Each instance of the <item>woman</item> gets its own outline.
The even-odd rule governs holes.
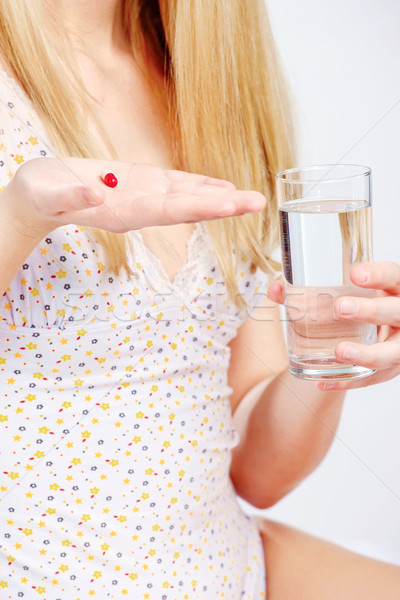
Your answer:
[[[255,298],[265,291],[273,262],[268,256],[276,238],[273,172],[292,163],[287,116],[262,2],[172,2],[3,0],[0,10],[1,44],[1,218],[2,352],[0,360],[3,401],[1,417],[3,446],[1,492],[2,556],[0,584],[3,598],[132,598],[274,598],[399,598],[400,574],[397,567],[366,559],[276,524],[249,520],[237,505],[235,492],[258,507],[269,507],[302,480],[322,459],[330,445],[342,409],[344,383],[329,392],[290,377],[276,305],[269,303],[269,319],[258,320]],[[388,298],[364,301],[354,318],[392,326],[391,337],[371,348],[360,348],[359,363],[379,369],[367,384],[398,375],[397,323],[389,316],[398,302],[399,267],[388,263],[362,266],[369,274],[368,286],[387,291]],[[259,384],[262,389],[254,406],[246,411],[242,401]],[[242,437],[239,441],[230,418],[240,404]],[[280,302],[281,284],[273,283],[268,292],[273,301]],[[109,172],[119,179],[115,189],[103,184]],[[337,347],[338,360],[344,360],[348,344]],[[307,407],[292,403],[293,395],[307,399]],[[356,284],[362,267],[352,270]]]

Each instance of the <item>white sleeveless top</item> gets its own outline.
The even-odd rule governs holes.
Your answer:
[[[229,477],[231,450],[239,440],[232,426],[227,375],[230,353],[228,345],[246,316],[246,310],[238,311],[229,300],[205,225],[197,224],[189,241],[185,263],[171,284],[159,260],[147,249],[139,233],[132,233],[134,278],[108,273],[99,243],[82,228],[72,225],[58,229],[37,245],[0,300],[0,421],[1,435],[0,494],[0,598],[53,600],[121,599],[138,600],[252,600],[265,597],[265,575],[262,545],[256,525],[240,508]],[[36,157],[54,156],[45,131],[24,91],[4,73],[0,73],[0,190],[6,185],[21,163]],[[267,287],[267,276],[257,270],[253,275],[244,256],[238,266],[239,287],[249,302]]]

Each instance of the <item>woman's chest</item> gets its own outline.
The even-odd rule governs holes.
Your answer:
[[[129,62],[109,73],[100,75],[97,70],[84,74],[89,91],[96,100],[95,109],[102,126],[119,160],[131,162],[153,164],[168,169],[174,167],[172,139],[168,126],[165,109],[157,99],[154,91],[133,62]],[[162,260],[163,268],[172,282],[185,260],[187,244],[194,225],[183,223],[167,227],[150,227],[142,232],[143,240],[151,251]],[[108,153],[103,141],[99,139],[99,149],[106,157]],[[93,135],[98,136],[98,132],[93,131]]]

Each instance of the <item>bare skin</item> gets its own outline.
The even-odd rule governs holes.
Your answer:
[[[287,420],[287,407],[296,400],[284,385],[279,384],[280,379],[288,380],[286,354],[277,309],[271,304],[271,319],[255,323],[250,318],[241,326],[238,338],[232,344],[232,365],[229,379],[235,391],[232,397],[232,411],[236,410],[244,395],[257,383],[268,377],[272,378],[257,406],[243,418],[244,442],[234,461],[233,481],[245,498],[251,496],[254,480],[245,478],[247,457],[264,456],[263,469],[269,473],[279,449],[282,458],[271,477],[273,489],[261,489],[259,504],[272,504],[305,477],[323,457],[330,445],[338,422],[343,401],[343,392],[328,392],[329,398],[312,385],[290,382],[292,389],[310,399],[308,408],[298,408],[297,420]],[[165,170],[172,167],[167,131],[158,114],[148,90],[126,49],[116,11],[118,0],[77,0],[71,1],[59,0],[60,6],[76,31],[79,42],[80,68],[89,90],[100,103],[100,115],[121,160],[127,163],[147,163],[160,168],[159,174],[164,202],[172,191]],[[260,520],[260,531],[265,548],[269,600],[306,600],[371,599],[394,600],[400,597],[400,569],[363,558],[280,525]],[[205,193],[195,194],[181,187],[179,193],[193,194],[193,212],[172,224],[161,211],[156,220],[130,223],[128,228],[145,227],[143,238],[150,249],[162,258],[165,269],[171,279],[184,261],[187,240],[191,233],[193,221],[221,216],[215,209],[216,202],[225,214],[239,214],[248,209],[260,210],[263,203],[259,196],[240,195],[226,182],[200,181],[187,177],[182,186],[201,187],[214,196],[211,208],[200,207],[199,197],[206,198]],[[57,191],[63,213],[55,215],[43,212],[43,205],[34,210],[34,227],[29,228],[20,216],[13,221],[18,223],[13,239],[14,261],[4,277],[10,279],[27,254],[47,231],[71,219],[77,222],[100,226],[106,222],[104,206],[88,208],[82,202],[80,193],[66,195],[59,186]],[[255,421],[277,430],[285,428],[284,447],[279,438],[272,438],[270,447],[261,441],[265,436],[253,436],[252,445],[245,440],[251,440]],[[116,194],[101,198],[101,202],[116,202]],[[154,206],[158,206],[155,192],[146,188],[146,195],[153,195]],[[329,424],[329,429],[314,417],[314,412]],[[14,198],[18,195],[15,186],[6,192]],[[69,179],[67,187],[70,191],[78,185]],[[227,199],[235,204],[229,210],[225,207]],[[107,165],[91,163],[95,170]],[[119,165],[107,162],[110,171]],[[249,348],[255,350],[259,358],[255,359]],[[2,200],[6,203],[7,195],[2,192]],[[126,85],[121,86],[122,75]],[[166,243],[171,252],[165,252]]]
[[[266,558],[267,588],[267,600],[398,600],[400,596],[400,572],[399,567],[361,556],[330,543],[281,524],[261,519],[260,526]]]
[[[83,79],[88,90],[100,102],[99,115],[121,161],[147,163],[165,168],[173,168],[170,142],[168,132],[148,87],[132,57],[123,36],[117,10],[118,0],[110,0],[100,3],[96,0],[85,0],[81,2],[60,0],[64,15],[66,14],[72,30],[76,32],[77,55]],[[144,241],[151,251],[162,258],[165,270],[171,281],[184,260],[187,241],[193,229],[193,225],[177,224],[167,228],[163,227],[146,228],[142,233]],[[161,74],[154,70],[154,76],[161,77]]]

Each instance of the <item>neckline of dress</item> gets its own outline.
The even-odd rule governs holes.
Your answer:
[[[195,249],[200,239],[202,239],[206,232],[206,228],[204,227],[202,222],[196,222],[192,231],[186,243],[186,252],[182,263],[172,278],[168,274],[160,257],[151,250],[144,241],[143,237],[140,230],[133,230],[132,233],[140,243],[143,252],[154,266],[158,275],[168,287],[169,289],[174,290],[180,289],[179,284],[185,281],[188,274],[193,273],[193,268],[199,257],[199,253]]]
[[[199,239],[206,234],[207,228],[200,222],[196,222],[194,227],[186,243],[186,251],[184,259],[172,279],[168,274],[160,257],[149,248],[144,241],[140,230],[135,230],[131,232],[137,237],[144,252],[148,258],[155,266],[159,275],[164,281],[170,289],[175,290],[179,287],[179,283],[186,278],[187,274],[190,272],[198,257],[194,250],[195,246]],[[13,77],[8,74],[4,69],[0,69],[0,75],[13,89],[22,101],[28,103],[32,108],[32,102],[29,98],[19,82]]]

